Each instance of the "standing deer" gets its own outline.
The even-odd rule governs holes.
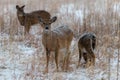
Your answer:
[[[40,17],[39,18],[40,24],[42,24],[44,29],[43,28],[42,39],[42,44],[43,44],[46,51],[46,57],[47,59],[46,70],[44,71],[48,72],[48,66],[49,62],[50,52],[53,51],[55,52],[55,58],[56,68],[58,72],[58,64],[59,50],[64,48],[65,50],[66,48],[66,51],[63,62],[63,70],[67,70],[69,57],[70,53],[69,48],[71,44],[71,42],[73,38],[73,33],[71,29],[70,30],[68,26],[62,26],[58,27],[53,30],[51,30],[51,24],[56,21],[57,17],[55,15],[54,17],[50,18],[52,19],[44,20]]]
[[[95,63],[95,55],[93,50],[95,49],[96,43],[96,38],[95,34],[91,33],[84,33],[80,38],[78,42],[79,54],[79,58],[78,65],[80,65],[81,57],[83,56],[84,59],[86,64],[85,66],[87,67],[92,64],[94,65]],[[89,65],[89,63],[90,63],[90,64]]]
[[[43,19],[50,19],[51,16],[47,11],[43,10],[34,11],[30,13],[25,13],[24,10],[25,5],[24,5],[20,7],[17,5],[16,6],[17,12],[17,16],[20,23],[20,25],[24,26],[25,30],[25,34],[28,33],[29,33],[30,27],[31,26],[39,23],[38,16],[39,16]]]

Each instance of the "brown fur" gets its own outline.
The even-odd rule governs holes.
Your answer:
[[[88,64],[89,62],[94,65],[95,63],[95,55],[93,50],[95,49],[96,43],[96,36],[92,33],[87,33],[83,34],[80,38],[78,42],[79,53],[79,57],[78,66],[79,64],[79,60],[80,62],[82,55],[85,61],[86,65],[90,65]]]
[[[56,21],[57,17],[53,17],[53,18],[49,20],[45,20],[45,21],[41,18],[40,17],[40,22],[43,23],[43,28],[44,28],[42,36],[42,42],[44,46],[44,47],[46,50],[47,62],[46,66],[46,70],[48,73],[48,68],[49,60],[50,52],[53,51],[55,52],[55,59],[57,71],[58,71],[58,63],[59,51],[60,49],[65,48],[66,50],[66,52],[63,63],[63,69],[64,69],[66,70],[68,66],[69,55],[70,55],[69,49],[71,42],[73,38],[73,33],[71,29],[70,30],[68,26],[63,26],[55,28],[57,29],[51,30],[51,24]]]
[[[25,27],[25,34],[28,33],[29,33],[30,27],[35,24],[38,24],[39,23],[38,16],[42,17],[44,19],[50,19],[51,16],[47,11],[43,10],[34,11],[30,13],[25,13],[24,11],[24,7],[26,6],[19,7],[17,4],[16,6],[17,12],[17,16],[19,21],[21,25]]]

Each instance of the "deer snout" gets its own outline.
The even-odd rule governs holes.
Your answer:
[[[49,25],[46,25],[45,28],[47,31],[49,29]]]
[[[45,27],[45,29],[49,29],[49,27]]]

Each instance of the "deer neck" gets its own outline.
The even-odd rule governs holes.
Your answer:
[[[53,35],[52,31],[48,30],[44,30],[42,34],[42,41],[44,46],[49,47],[51,45],[49,44],[53,42]]]
[[[52,31],[50,30],[43,30],[43,33],[42,33],[44,37],[48,37],[52,35]]]
[[[18,13],[18,18],[20,22],[20,23],[23,27],[25,24],[25,15],[27,14],[23,13],[23,16],[19,16],[19,15]]]

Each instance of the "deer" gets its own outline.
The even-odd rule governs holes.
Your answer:
[[[32,25],[39,24],[38,16],[39,16],[44,19],[50,19],[51,17],[50,13],[44,10],[39,10],[28,13],[25,13],[24,10],[25,5],[21,6],[21,7],[18,5],[16,5],[17,13],[17,17],[21,26],[24,26],[25,32],[24,30],[24,34],[30,33],[29,32],[30,28]]]
[[[84,34],[80,36],[78,43],[79,55],[78,67],[80,64],[80,63],[82,56],[85,61],[85,63],[84,67],[89,67],[91,65],[95,65],[95,55],[93,50],[95,49],[96,45],[96,35],[94,33],[88,32],[89,33],[84,33]]]
[[[52,50],[55,54],[55,59],[56,69],[57,73],[59,71],[58,68],[59,68],[58,65],[58,60],[59,56],[60,52],[59,54],[60,49],[66,49],[65,56],[63,56],[63,66],[62,66],[64,71],[67,71],[69,63],[68,65],[68,63],[70,54],[70,50],[69,50],[71,43],[71,42],[73,38],[73,31],[68,27],[70,26],[63,26],[65,25],[56,28],[52,30],[51,28],[51,24],[57,20],[57,16],[52,17],[51,19],[47,19],[45,20],[40,17],[38,17],[39,19],[40,24],[44,25],[43,26],[42,39],[42,43],[46,51],[46,57],[47,61],[46,65],[45,72],[48,72],[48,68],[49,62],[50,52],[52,52]]]

